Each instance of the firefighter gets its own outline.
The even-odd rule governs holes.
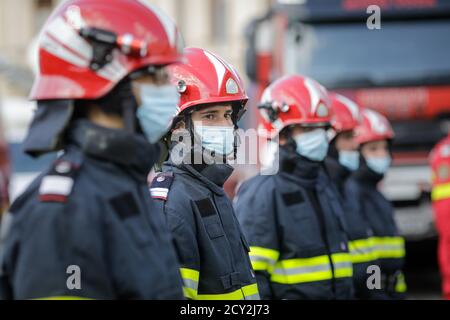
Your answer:
[[[12,205],[2,224],[2,242],[0,263],[0,299],[183,299],[181,280],[177,266],[176,257],[164,219],[154,208],[146,181],[147,174],[158,158],[161,149],[155,143],[164,134],[175,112],[179,97],[176,88],[169,83],[165,65],[181,60],[180,39],[175,25],[157,9],[140,1],[124,0],[111,5],[109,0],[68,0],[58,7],[43,27],[39,44],[40,70],[31,93],[31,98],[37,101],[38,107],[24,143],[25,152],[34,156],[54,151],[62,151],[58,158],[42,173]]]
[[[375,255],[378,259],[380,275],[379,287],[387,298],[396,299],[404,298],[406,290],[406,284],[402,271],[405,253],[404,240],[399,234],[394,218],[393,208],[391,204],[378,189],[379,182],[383,179],[391,164],[391,142],[394,137],[394,133],[387,119],[375,111],[368,109],[363,109],[361,113],[361,123],[355,130],[355,135],[361,156],[359,169],[349,178],[346,184],[347,197],[355,198],[358,202],[358,211],[370,224],[373,235],[370,240],[375,248]],[[378,276],[374,271],[369,273]],[[371,284],[377,284],[376,280]]]
[[[178,115],[172,127],[171,134],[166,139],[170,144],[170,156],[152,182],[150,189],[152,197],[157,201],[160,212],[165,214],[172,233],[181,268],[185,297],[189,299],[202,300],[212,300],[259,299],[257,284],[248,255],[248,246],[237,221],[231,202],[222,187],[234,169],[227,163],[236,156],[235,132],[240,115],[244,112],[247,99],[243,84],[235,69],[213,53],[197,48],[185,49],[185,62],[171,67],[170,72],[181,94]]]
[[[442,280],[442,291],[445,299],[450,300],[450,135],[437,144],[432,151],[430,157],[430,162],[433,175],[432,182],[433,186],[432,191],[432,201],[436,225],[439,236],[438,249],[438,256]]]
[[[282,77],[265,89],[260,106],[262,121],[260,133],[267,132],[268,138],[279,143],[279,171],[273,175],[258,175],[243,183],[238,191],[235,206],[238,217],[251,248],[250,256],[256,275],[262,299],[352,299],[353,290],[352,279],[352,268],[343,218],[343,209],[335,190],[322,175],[322,166],[328,150],[328,142],[326,131],[330,124],[330,104],[326,89],[312,79],[296,75]]]
[[[333,183],[336,187],[343,203],[345,218],[349,240],[349,246],[353,267],[353,276],[355,292],[355,298],[360,299],[384,299],[385,296],[381,290],[377,289],[369,290],[367,285],[368,275],[367,270],[372,265],[379,265],[375,253],[375,247],[372,240],[373,231],[369,223],[365,217],[358,209],[358,202],[356,198],[350,194],[346,194],[346,182],[352,173],[356,171],[359,167],[360,155],[358,149],[358,145],[355,138],[355,128],[359,125],[360,117],[360,107],[355,103],[342,95],[334,93],[330,95],[332,112],[333,116],[331,122],[332,127],[329,131],[330,145],[325,163],[326,172]]]

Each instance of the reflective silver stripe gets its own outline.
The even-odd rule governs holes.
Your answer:
[[[330,265],[328,264],[323,264],[325,265],[311,266],[306,267],[285,268],[275,268],[273,274],[287,275],[309,274],[311,273],[323,271],[330,271]]]
[[[352,267],[352,263],[350,262],[340,262],[336,263],[333,263],[333,264],[336,270],[337,269],[346,268],[350,268]]]
[[[259,293],[257,293],[253,295],[245,296],[245,300],[261,300]]]
[[[402,250],[404,249],[403,245],[391,245],[379,244],[375,246],[376,248],[376,250]]]
[[[198,287],[198,282],[190,279],[183,278],[183,282],[185,287],[195,290],[197,293]]]
[[[272,259],[265,257],[257,255],[250,255],[250,258],[252,262],[260,262],[269,263],[267,264],[272,265],[276,263],[276,261]]]
[[[377,249],[373,247],[369,248],[357,248],[351,249],[350,254],[354,254],[352,255],[359,254],[370,254],[372,253]]]

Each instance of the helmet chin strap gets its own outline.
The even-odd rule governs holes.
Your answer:
[[[131,134],[132,133],[136,133],[137,131],[137,121],[136,117],[137,105],[136,100],[133,98],[124,99],[124,100],[122,104],[122,112],[125,129],[125,131]]]

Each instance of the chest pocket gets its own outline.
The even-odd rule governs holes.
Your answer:
[[[151,230],[151,226],[139,209],[139,206],[131,192],[127,192],[110,199],[110,204],[120,220],[120,223],[124,225],[129,235],[138,245],[142,247],[151,245],[153,242],[152,234],[155,234],[155,230]]]
[[[282,193],[281,197],[282,206],[280,214],[283,215],[279,218],[284,220],[285,236],[288,238],[287,241],[293,243],[294,247],[298,248],[299,254],[308,256],[312,250],[314,252],[318,249],[322,248],[323,246],[320,236],[319,224],[315,213],[313,207],[306,194],[305,194],[299,190],[294,192]]]
[[[211,240],[226,236],[225,234],[217,212],[212,201],[208,198],[195,201],[195,204],[202,218],[206,231]]]

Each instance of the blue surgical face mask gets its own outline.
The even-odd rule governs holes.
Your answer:
[[[214,151],[216,154],[227,155],[231,154],[234,150],[234,127],[218,126],[200,126],[194,125],[196,135],[200,138],[203,148],[209,151]]]
[[[315,130],[298,135],[293,137],[295,141],[297,146],[296,150],[298,154],[310,160],[319,162],[324,160],[327,154],[329,145],[326,132],[324,129],[315,129]]]
[[[140,85],[140,94],[141,104],[137,111],[137,117],[144,133],[147,139],[150,143],[155,143],[167,132],[176,113],[179,100],[179,94],[175,86],[171,85],[158,86],[150,84]]]
[[[359,167],[359,165],[360,155],[358,151],[339,151],[339,163],[346,168],[351,171],[356,171]]]
[[[390,156],[386,156],[384,157],[370,157],[366,158],[366,162],[368,167],[375,172],[379,174],[385,174],[388,170],[390,166],[391,162],[391,158]]]

